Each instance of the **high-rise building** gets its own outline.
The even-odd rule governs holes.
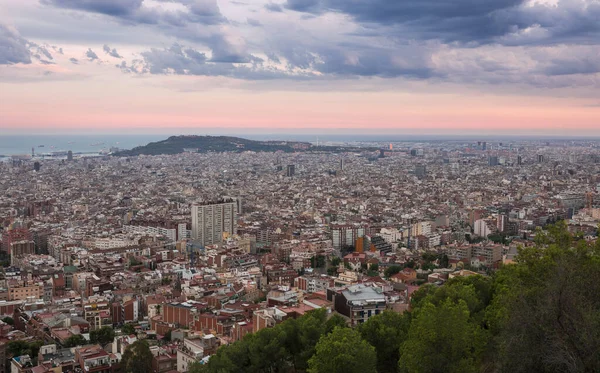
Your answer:
[[[342,157],[340,160],[340,171],[343,171],[344,169],[344,160]]]
[[[295,165],[288,165],[286,171],[286,176],[291,177],[293,177],[295,174]]]
[[[426,166],[424,165],[416,165],[415,168],[415,175],[419,178],[423,178],[425,177],[427,173]]]
[[[519,155],[517,157],[517,165],[520,165],[518,166],[522,165],[522,157],[523,156]]]
[[[334,249],[339,250],[343,249],[344,247],[351,246],[355,245],[357,238],[365,236],[365,227],[356,225],[332,225],[331,227],[332,241]]]
[[[499,164],[499,160],[497,156],[490,156],[489,159],[489,166],[498,166]]]
[[[204,245],[216,244],[223,242],[223,233],[236,234],[236,218],[237,202],[230,200],[221,200],[221,201],[192,205],[192,239],[197,241]]]
[[[487,150],[487,144],[486,142],[482,142],[482,149],[483,151]]]
[[[67,160],[69,161],[73,161],[73,153],[70,149],[67,154]]]
[[[541,155],[541,154],[537,156],[537,159],[538,163],[544,163],[545,159],[544,160],[544,155]]]

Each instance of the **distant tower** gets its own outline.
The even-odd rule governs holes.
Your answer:
[[[32,158],[36,157],[35,156],[35,149],[36,148],[32,147]]]
[[[482,145],[481,146],[483,151],[487,150],[487,144],[486,142],[482,142]]]
[[[522,157],[523,156],[519,155],[517,157],[517,165],[520,166],[522,165]]]
[[[385,151],[384,149],[380,149],[380,153],[379,158],[384,158],[385,156]]]
[[[39,172],[41,168],[41,164],[40,163],[36,161],[34,164],[34,170],[37,172]]]
[[[490,156],[489,159],[489,166],[498,166],[499,164],[499,158],[496,156]]]
[[[73,153],[70,149],[67,154],[67,160],[69,161],[73,161]]]
[[[291,177],[293,177],[295,174],[295,165],[288,165],[286,171],[286,176]]]
[[[344,160],[342,157],[340,160],[340,171],[343,171],[344,169]]]
[[[544,163],[544,155],[541,155],[541,154],[537,156],[538,163]]]

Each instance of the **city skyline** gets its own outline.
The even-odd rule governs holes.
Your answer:
[[[505,0],[480,4],[465,0],[448,7],[445,1],[423,3],[377,0],[367,7],[356,1],[316,0],[233,1],[215,0],[29,0],[23,1],[7,0],[0,4],[0,76],[1,128],[8,133],[94,132],[105,133],[150,131],[177,134],[177,130],[191,132],[214,128],[291,132],[295,130],[368,131],[376,129],[382,133],[470,134],[477,133],[570,136],[600,136],[598,88],[600,81],[600,57],[595,50],[600,38],[600,3],[590,0],[531,1]]]

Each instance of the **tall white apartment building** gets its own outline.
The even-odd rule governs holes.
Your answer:
[[[194,205],[191,210],[192,214],[192,231],[191,238],[199,242],[203,245],[209,245],[223,242],[223,233],[236,234],[236,213],[237,207],[236,202],[229,200],[224,201],[212,202]]]

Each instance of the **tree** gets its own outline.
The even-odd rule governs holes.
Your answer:
[[[418,311],[410,327],[407,340],[400,346],[399,372],[406,373],[446,372],[455,373],[475,373],[479,371],[482,356],[486,346],[486,334],[482,329],[470,321],[470,314],[467,304],[462,300],[456,303],[448,299],[438,306],[428,302]]]
[[[41,341],[33,341],[29,342],[27,341],[18,340],[8,342],[6,349],[7,357],[14,357],[18,356],[29,355],[32,359],[36,359],[38,354],[39,350],[44,343]]]
[[[316,346],[316,352],[310,359],[308,373],[376,373],[377,356],[374,347],[362,339],[358,331],[348,328],[338,328],[334,329],[332,333],[324,336],[320,339]]]
[[[205,365],[198,362],[193,362],[189,364],[188,365],[188,373],[204,373],[208,371]]]
[[[397,370],[399,355],[399,348],[406,338],[410,324],[410,313],[401,314],[393,311],[384,311],[383,313],[369,318],[367,322],[359,325],[358,330],[361,334],[362,338],[374,347],[375,347],[377,355],[377,372],[381,373],[396,372]]]
[[[397,265],[393,265],[385,269],[384,274],[386,278],[389,278],[398,273],[401,272],[403,268],[402,267]]]
[[[121,361],[121,366],[124,373],[146,373],[152,371],[152,360],[153,356],[151,352],[147,341],[143,340],[138,340],[126,348]]]
[[[334,267],[338,267],[341,262],[341,258],[337,257],[333,257],[330,262],[331,266]]]
[[[440,259],[440,267],[443,268],[448,268],[449,266],[449,258],[447,254],[443,254]]]
[[[329,276],[333,276],[337,274],[337,272],[338,268],[336,267],[330,267],[327,269],[327,273]]]
[[[495,283],[495,296],[487,313],[491,330],[497,335],[493,340],[494,359],[499,370],[517,372],[537,371],[542,372],[587,372],[600,371],[600,302],[597,296],[600,292],[600,240],[591,245],[584,240],[575,242],[565,222],[559,222],[544,231],[537,231],[536,246],[521,249],[517,259],[517,265],[507,266],[498,273]]]
[[[115,332],[111,326],[105,326],[101,328],[94,330],[90,332],[90,343],[98,343],[102,345],[105,345],[109,343],[113,342],[115,336]]]
[[[128,335],[135,334],[135,328],[133,324],[125,324],[121,329],[121,333],[124,335]]]
[[[67,338],[63,344],[64,347],[72,347],[81,346],[86,344],[89,342],[80,334],[75,334]]]
[[[8,317],[5,317],[1,320],[5,323],[12,326],[13,324],[14,326],[14,322],[13,318],[6,316]]]

